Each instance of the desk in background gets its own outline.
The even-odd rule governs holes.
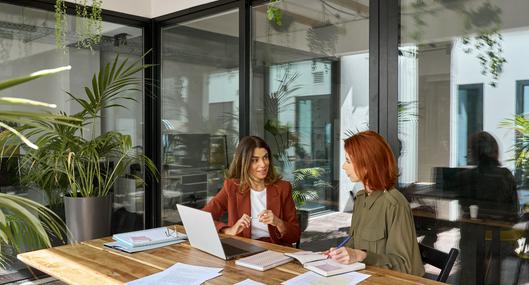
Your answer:
[[[104,247],[103,243],[111,241],[111,238],[103,238],[72,245],[68,245],[19,254],[18,259],[28,265],[44,272],[68,284],[90,285],[95,284],[122,284],[163,270],[178,262],[194,265],[217,267],[224,268],[222,275],[205,283],[208,284],[233,284],[249,278],[267,284],[279,284],[307,271],[299,263],[291,262],[269,270],[262,272],[235,265],[235,261],[225,261],[191,247],[187,242],[133,254],[129,254]],[[360,272],[372,275],[360,284],[379,284],[384,285],[407,284],[444,284],[435,281],[411,275],[371,266]],[[269,249],[282,252],[292,252],[300,250],[250,239],[235,237],[248,242]],[[178,231],[184,231],[182,226],[177,226]]]

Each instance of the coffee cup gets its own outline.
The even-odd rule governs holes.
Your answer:
[[[478,212],[479,206],[477,205],[470,205],[469,208],[470,212],[470,216],[472,219],[476,219],[478,216]]]

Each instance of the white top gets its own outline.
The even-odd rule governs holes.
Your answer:
[[[258,214],[264,210],[267,209],[267,205],[266,201],[267,193],[266,189],[260,191],[256,191],[251,189],[250,197],[251,201],[251,215],[252,219],[251,226],[251,238],[256,239],[264,237],[269,237],[270,235],[268,229],[268,225],[260,222],[259,223]]]

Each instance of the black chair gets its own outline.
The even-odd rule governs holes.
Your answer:
[[[419,247],[422,260],[424,263],[429,264],[442,270],[441,271],[435,281],[446,282],[455,261],[458,255],[459,251],[452,247],[449,253],[443,252],[431,247],[419,243]]]

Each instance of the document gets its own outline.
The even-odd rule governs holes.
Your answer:
[[[247,257],[236,260],[235,264],[238,265],[261,271],[264,271],[291,261],[294,260],[290,257],[286,256],[282,253],[270,250],[260,253]]]
[[[180,263],[177,263],[161,272],[150,275],[127,283],[127,285],[150,285],[154,284],[159,285],[199,285],[209,280],[222,275],[223,268],[218,268],[197,266]]]
[[[236,285],[266,285],[266,284],[252,280],[253,279],[247,279],[245,280],[244,280],[240,282],[233,284]]]
[[[352,285],[357,284],[368,278],[371,275],[356,272],[352,272],[340,275],[329,277],[324,277],[313,272],[307,272],[296,277],[286,281],[280,284],[287,285]]]
[[[365,269],[365,264],[360,262],[356,262],[351,264],[342,264],[335,261],[331,259],[324,260],[306,263],[304,266],[304,268],[315,272],[323,276],[331,276],[348,272],[360,270]]]
[[[160,227],[158,228],[150,229],[130,232],[117,234],[114,234],[112,238],[116,241],[122,244],[123,247],[131,248],[135,247],[151,245],[159,243],[164,243],[177,240],[187,239],[187,236],[172,229],[165,227]]]
[[[300,252],[289,253],[285,253],[285,255],[294,258],[300,262],[303,265],[310,262],[327,259],[327,256],[326,256],[320,253],[322,252],[302,251],[298,251]]]

